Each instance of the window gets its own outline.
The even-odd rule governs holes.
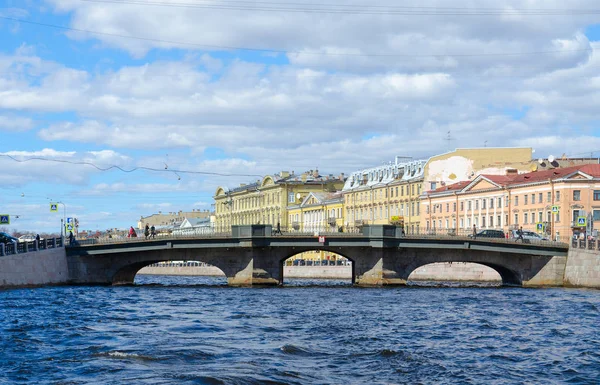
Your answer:
[[[538,199],[539,203],[542,203],[543,201],[543,193],[539,193],[538,195]]]
[[[398,196],[398,187],[395,187],[395,194],[397,198]]]
[[[470,228],[471,226],[471,218],[467,218],[467,227]]]
[[[577,219],[579,216],[579,210],[573,210],[573,214],[572,219],[573,217],[573,221],[576,225]]]
[[[547,202],[550,203],[551,203],[551,198],[552,200],[551,195],[552,195],[551,192],[548,192],[547,195]]]
[[[535,194],[531,194],[531,203],[534,204],[535,204],[536,197]]]
[[[430,190],[435,190],[436,188],[436,182],[431,182],[430,185]]]
[[[593,210],[593,220],[596,221],[600,221],[600,210]]]
[[[573,190],[573,200],[576,201],[580,201],[581,199],[580,190]]]
[[[543,212],[541,211],[539,212],[538,213],[538,222],[541,222],[539,223],[543,222]]]
[[[448,229],[449,227],[449,221],[447,218],[445,221],[445,228]]]
[[[475,210],[479,210],[479,200],[475,200]]]
[[[497,207],[500,208],[502,207],[502,198],[500,197],[499,196],[498,201]]]
[[[456,202],[454,202],[453,205],[453,212],[456,212],[457,206]]]
[[[492,198],[491,197],[490,202],[489,208],[492,209],[494,208],[494,199]]]
[[[426,207],[426,214],[429,214],[430,212],[430,208],[428,204]]]
[[[472,208],[472,201],[468,201],[468,210],[470,211]]]
[[[493,216],[490,216],[489,219],[489,225],[492,229],[494,225],[493,224]]]
[[[509,216],[510,215],[506,214],[505,219],[505,225],[508,225],[509,221]]]
[[[560,223],[560,212],[557,212],[555,215],[555,223]]]
[[[485,199],[482,199],[482,209],[486,209],[486,203],[487,199],[483,198]]]
[[[446,206],[446,212],[449,212],[449,203],[447,203]]]
[[[464,218],[460,218],[460,227],[463,228],[464,226]]]
[[[524,200],[523,204],[526,205],[528,204],[528,195],[524,195]]]
[[[485,228],[486,226],[486,218],[484,215],[482,218],[482,227]]]
[[[595,201],[599,201],[600,199],[600,190],[594,190],[593,195],[593,200]]]
[[[518,206],[519,204],[519,197],[517,196],[515,196],[515,206]]]
[[[555,199],[557,202],[560,201],[560,191],[556,191],[555,196],[556,194],[556,198]]]
[[[528,213],[524,213],[523,224],[527,224],[528,222]]]
[[[401,186],[401,196],[404,196],[404,186]]]
[[[460,202],[460,210],[463,211],[464,211],[464,202]]]
[[[499,214],[497,217],[497,221],[496,226],[498,227],[502,227],[501,221],[501,217]]]

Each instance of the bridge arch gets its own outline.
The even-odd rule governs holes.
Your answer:
[[[480,263],[464,262],[450,262],[444,263],[436,262],[429,264],[423,265],[413,270],[408,276],[407,281],[412,282],[425,282],[429,281],[446,282],[501,282],[502,278],[498,271],[490,267]]]
[[[355,282],[355,276],[354,272],[355,260],[344,251],[339,248],[323,246],[318,246],[314,247],[307,247],[297,248],[297,247],[287,250],[279,255],[279,260],[278,262],[280,266],[281,276],[281,283],[284,284],[286,278],[288,278],[284,272],[286,269],[286,262],[298,255],[313,252],[324,252],[328,254],[333,254],[341,257],[348,261],[349,264],[337,264],[337,256],[335,260],[330,259],[327,261],[336,261],[336,264],[327,264],[335,269],[345,270],[349,267],[350,271],[347,277],[343,276],[338,277],[341,279],[349,279],[353,285]],[[321,261],[318,265],[311,265],[316,266],[324,267]],[[296,269],[300,269],[301,267],[297,265]],[[336,272],[333,274],[340,274],[340,272]],[[328,259],[322,259],[322,261]],[[311,266],[305,265],[303,265],[309,267]],[[348,267],[342,267],[347,265]]]

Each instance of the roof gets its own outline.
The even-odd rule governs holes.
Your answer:
[[[543,182],[550,180],[557,181],[568,177],[579,172],[594,178],[600,178],[600,164],[582,164],[575,166],[538,171],[521,174],[507,175],[486,175],[482,174],[473,180],[463,181],[458,182],[451,185],[441,187],[427,192],[427,194],[440,194],[446,192],[460,191],[479,180],[487,180],[501,187],[514,186],[516,185]]]

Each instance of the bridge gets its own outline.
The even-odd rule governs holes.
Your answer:
[[[70,283],[107,285],[132,284],[137,272],[144,267],[159,262],[177,260],[200,261],[216,266],[226,274],[228,284],[232,286],[277,285],[283,284],[283,268],[285,260],[292,256],[306,251],[319,250],[336,253],[352,261],[352,283],[361,286],[405,285],[410,275],[415,269],[428,264],[446,262],[470,262],[487,266],[498,272],[504,285],[529,286],[561,286],[569,244],[554,242],[546,242],[535,244],[517,243],[513,240],[472,238],[452,236],[404,236],[401,228],[387,225],[377,225],[365,226],[360,234],[332,233],[319,236],[312,234],[288,234],[273,236],[271,225],[249,225],[245,226],[232,226],[232,233],[207,235],[200,237],[171,237],[152,239],[109,240],[101,242],[80,243],[66,247]]]

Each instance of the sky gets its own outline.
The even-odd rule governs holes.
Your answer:
[[[423,159],[460,147],[533,147],[534,157],[561,156],[600,156],[600,7],[596,1],[559,0],[397,1],[217,0],[0,0],[0,214],[10,214],[11,222],[4,230],[26,232],[60,232],[60,218],[77,217],[82,231],[134,227],[141,216],[173,211],[210,210],[217,186],[235,187],[281,171],[303,172],[317,168],[323,175],[351,172],[393,161],[395,156]],[[50,202],[62,202],[57,213],[50,212]]]

